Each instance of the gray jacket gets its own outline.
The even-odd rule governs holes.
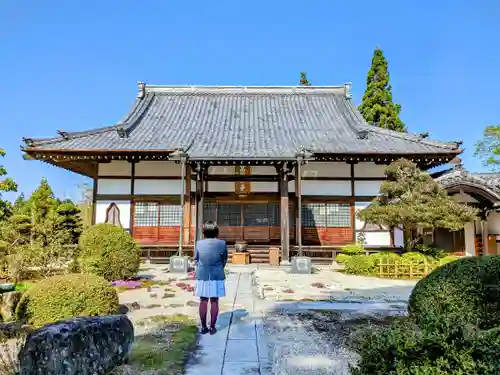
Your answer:
[[[196,280],[224,280],[225,278],[224,268],[227,262],[228,256],[228,252],[226,243],[224,240],[216,239],[204,239],[197,242],[195,249],[194,259],[196,267],[196,272],[195,276]]]

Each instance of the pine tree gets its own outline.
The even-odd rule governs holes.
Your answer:
[[[307,73],[305,72],[301,72],[300,75],[299,85],[304,86],[311,86],[311,84],[307,77]]]
[[[392,87],[389,82],[388,64],[380,48],[376,48],[373,55],[371,67],[368,73],[366,90],[361,104],[358,109],[366,121],[371,125],[400,132],[407,132],[406,127],[399,117],[401,106],[393,103],[392,92]]]
[[[60,230],[67,231],[69,234],[69,241],[73,244],[77,244],[80,235],[82,231],[82,221],[80,217],[80,208],[74,204],[71,200],[68,199],[62,202],[57,208],[57,212],[61,217]]]
[[[421,171],[415,164],[405,159],[401,159],[394,162],[386,168],[387,179],[381,184],[379,196],[373,200],[370,206],[358,213],[360,219],[372,224],[382,225],[391,228],[402,227],[405,237],[405,250],[411,250],[419,238],[413,238],[413,233],[419,228],[444,228],[454,231],[462,229],[464,225],[474,219],[479,212],[476,208],[457,202],[426,172]]]
[[[500,167],[500,125],[490,125],[485,128],[483,132],[483,138],[476,143],[475,155],[481,158],[485,166],[497,171]]]
[[[0,220],[5,219],[11,212],[12,208],[10,202],[6,201],[2,199],[2,193],[7,192],[17,192],[17,185],[11,178],[7,178],[1,179],[2,177],[7,175],[7,171],[5,167],[0,164]],[[5,151],[0,148],[0,158],[5,156]]]

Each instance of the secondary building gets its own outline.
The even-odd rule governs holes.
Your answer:
[[[394,248],[402,244],[400,231],[392,233],[386,228],[367,225],[356,218],[356,211],[364,208],[378,194],[386,165],[404,156],[426,169],[448,163],[461,152],[460,143],[429,140],[423,135],[395,132],[368,125],[357,111],[351,99],[350,85],[326,87],[282,87],[158,86],[139,83],[137,99],[127,115],[115,125],[78,132],[58,131],[58,137],[43,139],[25,138],[23,149],[29,156],[92,178],[94,182],[95,223],[107,222],[127,228],[152,257],[167,257],[172,250],[192,251],[196,238],[201,238],[200,223],[209,219],[218,221],[221,237],[231,244],[246,240],[257,259],[271,247],[279,247],[285,260],[299,251],[320,259],[330,259],[339,246],[354,242],[362,232],[368,249]]]

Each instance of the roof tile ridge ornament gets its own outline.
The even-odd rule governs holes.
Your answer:
[[[141,99],[143,99],[146,93],[146,84],[143,82],[140,81],[136,84],[138,84],[138,93],[136,98],[140,100]]]
[[[352,98],[352,82],[348,82],[344,84],[345,92],[345,96],[347,100],[351,100]]]

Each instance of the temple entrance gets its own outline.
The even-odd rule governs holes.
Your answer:
[[[228,202],[216,201],[204,202],[204,211],[203,216],[204,220],[213,220],[218,223],[220,230],[219,237],[230,243],[237,241],[246,241],[251,244],[280,244],[280,204],[276,202],[253,201],[249,202],[233,201]]]

